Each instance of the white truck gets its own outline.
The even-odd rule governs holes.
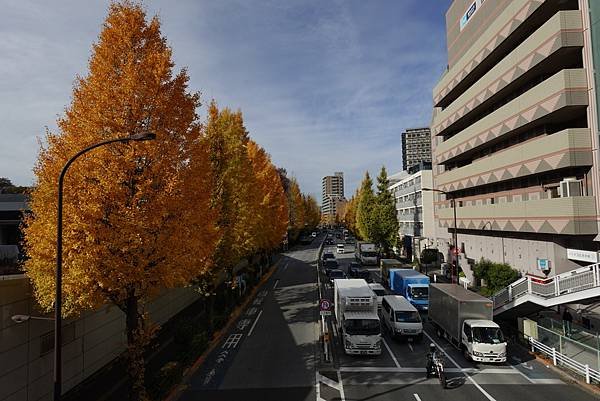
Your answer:
[[[355,249],[355,257],[357,261],[361,263],[361,265],[378,265],[378,254],[376,245],[372,243],[362,242],[357,242]]]
[[[345,279],[343,280],[334,280],[334,301],[335,315],[343,347],[346,354],[355,355],[380,355],[382,351],[381,346],[381,330],[379,317],[377,311],[377,298],[364,279]]]
[[[444,337],[457,348],[461,350],[467,360],[486,363],[501,363],[506,362],[506,342],[498,324],[492,321],[493,317],[493,306],[491,300],[455,284],[438,284],[430,284],[429,297],[429,318],[436,330],[438,337]]]

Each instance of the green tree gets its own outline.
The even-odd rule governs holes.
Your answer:
[[[504,288],[518,279],[520,275],[518,271],[514,269],[509,265],[504,263],[496,263],[483,258],[477,263],[476,263],[473,269],[474,276],[479,279],[484,280],[486,287],[482,292],[487,295],[491,295]]]
[[[359,235],[362,239],[369,240],[373,240],[373,230],[374,228],[373,213],[376,203],[376,198],[373,189],[373,182],[367,170],[360,187],[356,217],[356,223]]]
[[[397,240],[398,234],[398,226],[397,213],[394,198],[392,194],[389,190],[389,182],[386,169],[383,165],[377,180],[377,194],[373,211],[372,222],[373,226],[372,230],[372,240],[377,243],[387,256],[390,250]]]

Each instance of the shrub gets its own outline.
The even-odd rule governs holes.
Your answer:
[[[520,275],[518,271],[514,269],[509,265],[504,263],[496,263],[483,258],[473,267],[473,272],[476,278],[484,280],[487,288],[482,290],[482,293],[489,295],[493,294],[505,287],[519,278]]]

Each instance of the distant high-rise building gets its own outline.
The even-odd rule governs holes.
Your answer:
[[[344,194],[344,183],[343,172],[335,172],[333,176],[325,176],[322,180],[322,215],[335,216],[337,209],[336,205],[345,199]]]
[[[402,133],[402,150],[403,170],[407,170],[411,167],[422,162],[426,162],[431,163],[432,159],[431,146],[431,136],[429,128],[417,128],[413,129],[408,129]]]

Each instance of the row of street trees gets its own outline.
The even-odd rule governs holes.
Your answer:
[[[351,231],[359,238],[376,243],[385,255],[389,254],[392,247],[397,243],[398,233],[398,223],[396,213],[395,203],[392,193],[388,190],[389,182],[386,169],[383,166],[377,179],[377,192],[375,193],[373,189],[373,182],[367,170],[360,187],[350,200],[344,209],[342,220],[346,226]]]
[[[69,170],[64,189],[63,316],[70,316],[112,302],[125,313],[130,376],[134,401],[147,399],[144,383],[144,349],[156,331],[146,312],[146,304],[165,289],[203,282],[221,272],[227,275],[241,259],[270,252],[280,245],[288,229],[294,233],[318,223],[316,200],[302,194],[295,178],[288,179],[284,170],[275,168],[265,150],[249,137],[241,112],[219,107],[214,101],[209,104],[207,121],[202,122],[196,111],[201,107],[199,94],[188,91],[189,77],[185,69],[175,73],[172,52],[160,30],[158,17],[148,20],[141,5],[125,0],[112,4],[89,62],[89,74],[75,80],[71,104],[58,121],[59,133],[46,133],[46,145],[41,149],[35,169],[37,183],[31,194],[31,214],[24,229],[27,260],[24,267],[33,284],[36,298],[42,307],[51,310],[55,300],[56,220],[57,178],[66,161],[79,150],[100,141],[145,132],[156,133],[155,141],[104,146],[79,159]]]

